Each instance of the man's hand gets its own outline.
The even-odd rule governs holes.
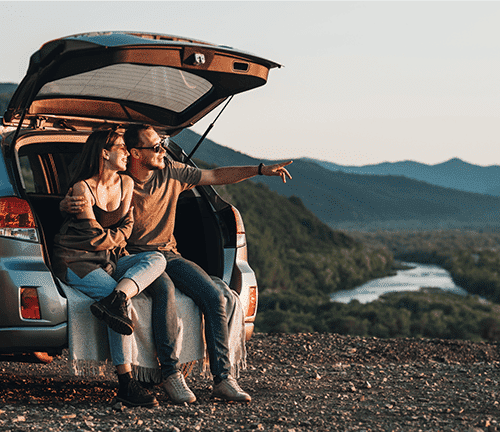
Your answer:
[[[286,183],[286,178],[292,179],[292,177],[289,173],[286,168],[283,168],[288,165],[289,165],[294,161],[289,161],[281,163],[280,163],[267,166],[263,165],[261,170],[262,174],[262,175],[269,176],[281,176],[283,183]]]
[[[72,214],[77,214],[82,212],[87,204],[85,197],[83,195],[79,196],[72,196],[73,191],[71,187],[68,192],[64,198],[60,203],[59,207],[61,212]]]

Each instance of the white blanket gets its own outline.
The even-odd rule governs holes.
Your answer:
[[[106,363],[111,360],[106,325],[94,317],[90,311],[90,305],[95,301],[81,292],[61,283],[68,300],[69,365],[72,373],[81,376],[100,375],[104,373]],[[128,346],[126,362],[132,364],[135,377],[142,381],[162,381],[152,331],[152,300],[146,295],[142,293],[131,300],[130,315],[134,323],[134,331],[132,335],[124,337]],[[208,375],[209,371],[203,333],[203,321],[200,311],[191,299],[176,289],[176,298],[179,332],[176,349],[180,364],[185,365],[195,361],[199,366],[197,370]],[[240,370],[246,368],[246,358],[244,316],[238,295],[218,278],[211,278],[223,289],[226,299],[226,311],[228,319],[231,372],[237,378]]]

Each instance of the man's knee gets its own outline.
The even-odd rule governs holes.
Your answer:
[[[208,291],[208,295],[206,297],[206,301],[210,304],[215,308],[216,307],[225,308],[227,300],[222,291],[215,285],[213,285],[210,290],[206,290]]]
[[[154,298],[162,297],[173,298],[175,297],[175,286],[169,277],[164,272],[148,287],[149,294]]]

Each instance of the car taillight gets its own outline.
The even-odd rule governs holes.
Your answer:
[[[255,286],[251,286],[250,288],[249,286],[249,300],[247,312],[247,317],[250,317],[255,315],[257,307],[257,289]]]
[[[244,224],[240,213],[235,207],[231,207],[234,214],[236,225],[236,246],[237,248],[241,248],[246,246],[246,237]]]
[[[32,287],[21,287],[21,314],[22,318],[27,319],[41,319],[39,301],[38,296],[37,289]]]
[[[13,238],[25,240],[38,241],[38,236],[36,227],[34,217],[28,202],[22,199],[15,197],[0,197],[0,236],[12,237]]]

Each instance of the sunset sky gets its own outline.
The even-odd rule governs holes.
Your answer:
[[[256,157],[271,159],[286,159],[306,156],[346,165],[363,165],[389,161],[411,160],[431,164],[443,162],[454,157],[479,165],[500,165],[500,2],[350,2],[211,2],[42,2],[1,2],[0,31],[3,43],[0,64],[0,82],[20,82],[26,71],[30,55],[46,41],[71,34],[93,31],[126,30],[162,33],[195,38],[244,50],[280,63],[284,68],[271,70],[267,85],[235,97],[208,136],[220,144]],[[214,113],[193,128],[201,134],[218,113]]]

